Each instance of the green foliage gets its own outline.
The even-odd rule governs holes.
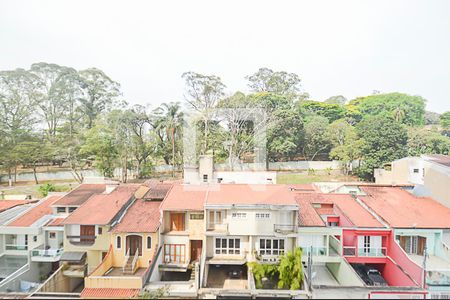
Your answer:
[[[56,191],[56,187],[52,184],[51,183],[47,183],[42,185],[40,185],[38,190],[40,194],[44,197],[46,197],[49,193],[50,192],[54,192]]]
[[[423,154],[441,154],[448,155],[450,151],[450,138],[441,134],[435,130],[429,130],[421,128],[419,129],[414,127],[408,129],[408,156],[419,156]]]
[[[301,109],[307,114],[311,114],[321,116],[327,118],[329,122],[332,122],[339,119],[343,118],[346,114],[346,109],[344,105],[338,104],[322,102],[314,101],[308,100],[310,101],[301,101],[300,104]]]
[[[280,257],[280,261],[279,264],[261,264],[257,262],[249,262],[247,264],[251,269],[255,279],[256,288],[260,289],[263,288],[262,280],[265,278],[272,280],[278,279],[277,285],[278,289],[286,289],[297,290],[301,288],[303,279],[302,254],[301,248],[297,248],[292,252],[288,252]]]
[[[328,133],[328,128],[329,122],[326,117],[318,116],[312,116],[306,120],[304,127],[304,139],[303,154],[307,160],[314,160],[317,155],[324,152],[328,153],[327,152],[331,146],[330,139]]]
[[[425,115],[425,99],[419,96],[415,96],[399,93],[390,93],[386,94],[378,94],[357,98],[349,103],[349,106],[356,107],[363,117],[372,116],[377,116],[390,117],[399,122],[408,125],[423,125],[425,121],[424,117]]]
[[[359,176],[365,179],[373,179],[373,169],[382,167],[384,164],[403,157],[407,156],[407,142],[408,138],[406,128],[401,124],[392,119],[392,117],[374,116],[376,117],[368,117],[356,126],[358,137],[362,140],[360,145],[361,157],[363,160],[363,164],[358,170]]]
[[[450,126],[450,111],[444,112],[446,113],[441,114],[439,118],[441,126],[445,128],[449,128]]]

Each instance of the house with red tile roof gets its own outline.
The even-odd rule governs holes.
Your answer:
[[[62,197],[52,205],[53,211],[54,209],[54,214],[57,214],[66,216],[73,212],[84,203],[92,196],[98,194],[102,194],[108,188],[113,187],[116,185],[108,186],[102,183],[100,184],[82,184],[76,187]]]
[[[370,292],[379,289],[365,272],[377,272],[389,287],[416,292],[422,290],[421,279],[422,269],[409,261],[402,251],[399,245],[395,243],[393,231],[385,221],[365,206],[355,194],[344,194],[322,193],[312,192],[314,193],[297,193],[296,199],[299,205],[299,226],[297,245],[303,249],[305,254],[313,256],[313,271],[323,275],[313,279],[312,284],[318,288],[331,288],[335,286],[358,286],[366,288],[364,297]]]
[[[0,292],[5,290],[20,291],[20,278],[25,277],[28,281],[40,283],[42,278],[35,274],[42,274],[42,276],[49,276],[54,270],[54,264],[59,261],[62,253],[63,243],[63,228],[57,225],[60,221],[58,217],[54,215],[51,206],[64,195],[61,193],[53,193],[45,198],[35,203],[28,202],[20,203],[25,209],[19,211],[11,218],[0,226],[1,251],[3,254],[2,258],[14,257],[18,260],[23,262],[22,266],[17,265],[17,269],[23,269],[23,273],[15,273],[10,276],[17,276],[9,279],[4,273],[1,277],[5,279],[0,282]],[[16,206],[10,209],[20,208],[20,206]],[[1,213],[4,214],[8,213],[8,211]]]
[[[450,209],[429,197],[418,197],[400,188],[395,187],[364,186],[360,188],[366,194],[358,196],[361,202],[366,205],[368,210],[379,216],[382,220],[392,228],[395,238],[393,242],[401,248],[403,254],[407,254],[408,258],[418,267],[422,268],[425,266],[425,283],[433,298],[446,296],[450,296],[450,248],[446,242],[446,238],[450,232]]]

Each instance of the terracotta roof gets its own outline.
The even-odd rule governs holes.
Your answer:
[[[11,208],[22,205],[36,202],[39,200],[0,200],[0,212],[2,212]]]
[[[115,233],[124,232],[133,232],[137,233],[146,232],[156,232],[159,227],[160,223],[160,212],[159,208],[161,203],[154,201],[146,201],[141,199],[137,199],[133,204],[127,211],[120,223],[116,225],[112,231]]]
[[[175,211],[180,210],[187,211],[191,210],[198,211],[202,211],[204,207],[205,200],[208,188],[208,186],[204,185],[183,185],[174,185],[164,200],[161,205],[161,209],[167,211],[173,210]]]
[[[128,201],[133,197],[135,192],[140,186],[136,184],[128,184],[124,185],[120,185],[108,194],[98,194],[91,197],[82,205],[64,220],[62,224],[96,225],[106,225],[110,223]]]
[[[50,195],[45,198],[39,202],[22,215],[17,218],[7,225],[8,226],[22,227],[26,227],[30,226],[41,218],[46,215],[52,215],[52,210],[51,205],[52,205],[61,198],[61,195]]]
[[[406,191],[397,187],[362,187],[363,191],[367,193],[367,196],[358,196],[364,203],[391,226],[395,228],[450,228],[450,209],[429,197],[417,197]]]
[[[376,228],[381,228],[385,226],[376,220],[374,216],[359,204],[351,195],[345,194],[336,194],[314,193],[306,193],[304,194],[297,195],[296,199],[299,205],[299,224],[305,226],[325,226],[325,224],[320,216],[318,211],[313,207],[313,204],[319,204],[324,203],[328,204],[332,203],[336,209],[332,211],[336,214],[341,214],[348,219],[355,227]],[[331,212],[328,209],[327,212]]]
[[[63,226],[63,224],[62,224],[65,219],[65,217],[57,217],[59,218],[55,218],[49,221],[46,225],[47,226]]]
[[[113,298],[113,299],[117,298],[121,299],[128,298],[126,299],[135,298],[140,294],[140,289],[136,289],[114,288],[84,288],[81,293],[80,297],[86,299],[102,299],[109,298],[109,299]]]
[[[223,184],[219,185],[214,185],[209,187],[206,203],[209,204],[231,204],[254,205],[262,204],[271,205],[297,205],[294,194],[292,193],[287,185],[268,184],[266,185],[258,184],[260,185],[238,184]]]
[[[171,183],[154,183],[147,186],[150,188],[143,198],[147,200],[163,200],[166,196],[172,187],[174,185]]]
[[[94,194],[99,194],[104,192],[106,188],[106,184],[81,184],[76,188],[71,191],[54,204],[56,206],[80,206]]]
[[[289,188],[291,188],[292,192],[298,193],[309,192],[313,192],[317,191],[317,188],[312,184],[288,184]]]

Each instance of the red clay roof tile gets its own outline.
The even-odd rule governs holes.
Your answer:
[[[61,195],[50,195],[43,199],[34,206],[27,211],[16,219],[15,219],[10,223],[6,226],[21,227],[26,227],[30,226],[41,218],[46,215],[52,215],[52,210],[51,205],[52,205],[61,198]]]
[[[140,289],[113,288],[84,288],[80,296],[83,299],[125,299],[136,298],[140,292]]]
[[[146,201],[141,199],[137,199],[133,204],[127,211],[125,215],[120,222],[113,228],[112,232],[116,233],[123,232],[130,232],[141,233],[156,232],[159,227],[160,223],[160,208],[161,202],[151,201]]]

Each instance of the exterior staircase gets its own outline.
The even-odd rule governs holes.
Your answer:
[[[123,273],[127,275],[132,275],[134,274],[133,265],[132,267],[133,260],[133,256],[129,256],[125,264],[125,267],[123,269]]]

